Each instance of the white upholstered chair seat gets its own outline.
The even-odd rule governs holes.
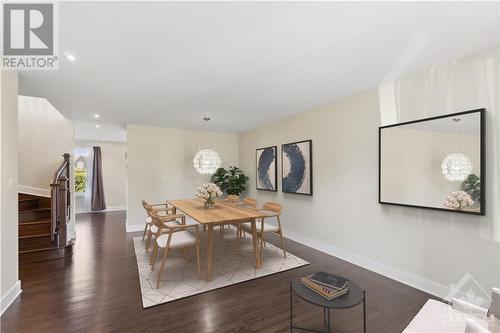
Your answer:
[[[151,216],[146,216],[145,219],[146,224],[151,224],[152,223],[152,219]]]
[[[256,208],[250,205],[244,204],[240,204],[237,206],[245,209],[254,209]]]
[[[165,265],[170,249],[175,248],[180,248],[184,254],[185,259],[187,260],[188,248],[190,246],[194,246],[196,250],[196,269],[199,279],[200,275],[199,232],[198,225],[187,225],[186,220],[184,215],[180,216],[183,222],[179,224],[175,222],[166,220],[156,215],[157,216],[153,216],[153,223],[159,228],[160,235],[156,238],[154,243],[153,254],[150,259],[151,269],[154,270],[159,248],[163,250],[163,256],[158,274],[156,286],[157,290],[160,286],[160,278],[165,266]],[[193,230],[193,233],[187,230]]]
[[[156,234],[158,230],[158,228],[155,224],[151,225],[150,229],[153,234]],[[180,225],[176,222],[167,222],[163,224],[166,226],[173,226]]]
[[[172,233],[171,239],[169,247],[172,248],[190,246],[196,244],[196,238],[191,232],[187,231],[179,231]],[[169,234],[164,234],[157,238],[157,243],[160,248],[165,248],[167,244]]]
[[[279,227],[269,223],[264,222],[264,232],[275,232],[279,231]],[[251,233],[251,223],[247,223],[242,223],[241,226],[243,229],[244,230]],[[260,232],[261,230],[261,222],[256,222],[256,228],[257,232]]]
[[[198,225],[199,223],[193,219],[188,217],[187,219],[186,217],[186,224],[189,225]]]
[[[280,214],[274,211],[262,209],[259,209],[258,212],[268,216],[268,217],[272,217],[277,216]]]

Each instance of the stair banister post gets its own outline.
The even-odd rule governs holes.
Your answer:
[[[51,240],[54,246],[59,246],[59,239],[57,229],[59,221],[58,206],[58,192],[59,184],[55,183],[57,184],[51,184],[51,236]]]
[[[67,245],[67,237],[68,205],[68,198],[67,194],[68,188],[67,184],[69,179],[65,177],[61,177],[59,180],[59,185],[58,189],[59,193],[58,197],[59,199],[59,205],[58,209],[59,219],[58,225],[59,243],[63,246]]]

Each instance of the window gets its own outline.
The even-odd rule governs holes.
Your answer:
[[[74,152],[75,159],[74,161],[75,165],[74,169],[75,181],[75,193],[83,193],[87,192],[88,188],[87,184],[88,176],[88,166],[90,159],[90,150],[87,148],[76,148]]]

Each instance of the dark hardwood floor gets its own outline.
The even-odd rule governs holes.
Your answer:
[[[322,268],[354,280],[367,291],[367,332],[401,332],[430,296],[425,293],[349,263],[288,240],[287,250],[309,261],[311,265],[246,282],[143,310],[132,238],[141,233],[127,234],[125,230],[125,212],[110,212],[77,215],[77,239],[73,257],[50,262],[20,265],[20,275],[23,293],[1,317],[1,332],[149,332],[289,332],[289,278],[305,275]],[[360,305],[351,309],[332,312],[334,332],[362,332],[362,309]],[[294,298],[294,324],[319,328],[322,320],[322,310]],[[269,237],[268,241],[278,245],[277,239]]]

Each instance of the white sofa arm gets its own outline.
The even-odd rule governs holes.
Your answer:
[[[466,322],[469,317],[467,314],[459,310],[454,309],[446,303],[430,299],[429,299],[409,324],[403,332],[404,333],[434,333],[438,332],[455,333],[464,333],[466,325]],[[482,327],[487,328],[489,323],[486,320],[478,319],[475,315],[473,317]],[[481,311],[480,313],[486,314],[487,310],[480,307],[478,307],[477,311]],[[455,306],[458,306],[458,302],[455,302]]]
[[[457,298],[452,298],[452,307],[453,309],[478,318],[485,319],[487,318],[488,310],[479,306]]]
[[[497,319],[500,320],[500,289],[496,288],[492,288],[491,302],[490,309],[491,314]]]
[[[470,318],[468,318],[466,322],[465,331],[464,333],[490,333],[490,331],[486,328],[484,327],[476,321]]]

